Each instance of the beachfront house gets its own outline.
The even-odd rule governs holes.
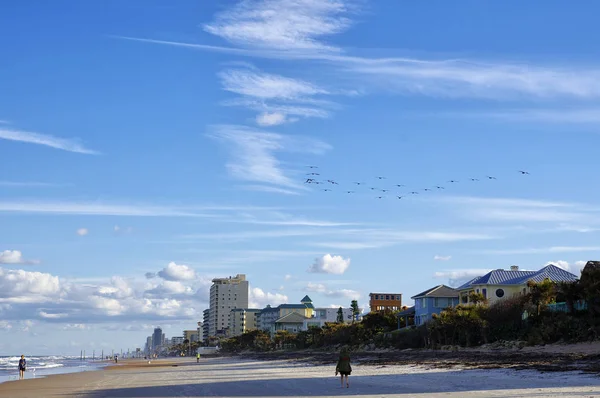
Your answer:
[[[260,312],[257,317],[257,323],[258,329],[274,333],[278,330],[296,329],[301,330],[297,326],[287,325],[286,322],[293,320],[292,324],[297,324],[296,320],[301,319],[296,317],[283,318],[293,313],[298,314],[302,316],[302,325],[304,320],[312,318],[314,311],[314,306],[309,296],[305,296],[301,301],[300,304],[282,304],[277,307],[272,307],[268,306],[262,310]]]
[[[552,264],[550,264],[537,271],[529,271],[519,270],[519,266],[511,266],[510,270],[499,269],[491,271],[484,275],[475,278],[464,284],[456,289],[459,293],[459,299],[461,304],[471,304],[470,297],[470,292],[481,293],[489,304],[520,294],[526,294],[529,290],[527,286],[527,281],[541,282],[547,279],[553,282],[573,282],[577,280],[577,276],[567,271]]]
[[[273,330],[271,332],[276,333],[279,331],[287,331],[291,333],[296,333],[302,330],[304,323],[308,318],[301,314],[297,312],[291,312],[275,321]]]
[[[416,295],[410,298],[415,301],[414,310],[414,315],[415,325],[421,325],[431,319],[433,314],[438,314],[446,308],[458,305],[459,301],[459,292],[455,289],[442,284],[431,288]]]

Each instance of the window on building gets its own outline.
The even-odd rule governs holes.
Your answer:
[[[482,293],[485,299],[486,297],[487,299],[487,290],[485,287],[483,290],[482,288]]]
[[[386,295],[385,298],[387,300],[389,300],[389,295]]]
[[[397,295],[396,298],[396,300],[400,300],[400,295]]]
[[[495,293],[498,298],[502,298],[503,297],[505,293],[503,289],[499,288],[500,289],[497,289]]]
[[[427,308],[427,300],[428,302],[427,298],[423,298],[422,300],[422,304],[423,308]]]

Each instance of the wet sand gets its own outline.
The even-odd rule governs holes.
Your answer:
[[[27,397],[78,397],[87,398],[110,397],[295,397],[335,397],[347,395],[371,398],[380,397],[537,397],[600,397],[600,377],[594,374],[583,374],[579,372],[541,372],[534,370],[490,369],[476,369],[466,370],[458,366],[441,368],[419,365],[391,365],[355,364],[350,379],[350,388],[340,388],[339,378],[334,376],[334,362],[323,365],[287,359],[261,361],[238,358],[202,358],[199,365],[192,359],[157,360],[148,365],[145,361],[127,361],[100,371],[51,376],[46,378],[0,383],[0,397],[22,398]]]

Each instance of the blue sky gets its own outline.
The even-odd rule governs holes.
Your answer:
[[[11,1],[0,5],[0,154],[0,328],[6,336],[0,350],[64,353],[139,347],[154,325],[161,324],[169,337],[195,325],[207,303],[211,278],[246,273],[251,283],[253,306],[296,302],[309,293],[317,306],[348,305],[354,297],[366,308],[370,291],[400,292],[408,306],[412,295],[440,283],[453,284],[495,268],[539,269],[550,261],[577,274],[583,262],[598,256],[600,220],[592,149],[599,145],[600,60],[595,49],[597,4],[585,1],[574,8],[558,1],[485,3],[476,1],[423,3],[396,1],[311,0],[227,1],[66,1]],[[311,176],[325,184],[304,184]]]

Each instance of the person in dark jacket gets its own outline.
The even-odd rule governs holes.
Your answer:
[[[24,377],[24,373],[26,369],[26,361],[24,355],[21,355],[21,359],[19,361],[19,366],[18,364],[19,370],[19,379],[23,379]]]
[[[339,372],[341,378],[340,380],[342,389],[344,386],[344,377],[346,384],[346,388],[349,388],[348,376],[351,374],[352,370],[348,349],[345,346],[341,351],[339,357],[336,367],[335,375],[337,376]]]

